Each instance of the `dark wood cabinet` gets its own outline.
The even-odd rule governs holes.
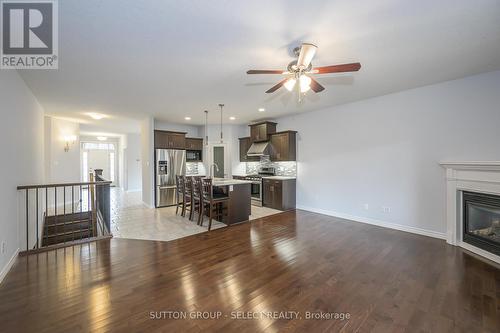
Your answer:
[[[247,156],[247,152],[249,149],[252,143],[250,137],[245,137],[243,138],[239,138],[239,142],[240,162],[260,161],[259,160],[261,159],[259,157],[251,156],[252,157]]]
[[[202,151],[203,149],[203,139],[201,138],[186,138],[186,150],[191,150]]]
[[[203,139],[199,138],[186,138],[186,161],[189,162],[203,162]]]
[[[186,136],[185,138],[186,133],[180,132],[163,131],[159,130],[155,130],[154,135],[154,141],[155,141],[154,145],[156,149],[186,149]]]
[[[270,135],[276,132],[276,124],[277,123],[265,121],[267,122],[262,122],[249,125],[250,127],[250,140],[253,142],[257,142],[268,141],[269,139],[269,135]]]
[[[269,179],[263,178],[262,200],[263,206],[279,210],[286,210],[295,209],[296,205],[296,180],[294,179],[279,180],[273,179]]]
[[[272,161],[296,161],[296,131],[284,131],[271,135],[271,144],[273,148],[271,158]]]

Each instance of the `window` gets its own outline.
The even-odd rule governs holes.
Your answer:
[[[84,151],[82,155],[82,169],[83,182],[88,182],[89,175],[88,158],[88,152],[86,151]]]
[[[110,181],[115,182],[115,154],[114,152],[110,152],[109,156],[110,160]]]
[[[115,150],[115,145],[112,143],[100,143],[84,142],[82,146],[83,150]]]

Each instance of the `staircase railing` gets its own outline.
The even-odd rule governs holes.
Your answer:
[[[19,208],[20,221],[26,221],[20,225],[21,235],[25,235],[25,245],[23,253],[72,245],[78,243],[91,241],[112,236],[110,232],[110,181],[106,181],[100,176],[96,176],[95,182],[92,174],[89,182],[82,182],[18,186],[18,190],[20,203]]]

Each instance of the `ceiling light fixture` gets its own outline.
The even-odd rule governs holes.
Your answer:
[[[265,112],[265,108],[259,108],[258,111],[261,112]]]
[[[296,83],[296,79],[295,78],[291,78],[287,80],[284,84],[285,88],[289,91],[292,91]]]
[[[232,116],[228,118],[233,121],[236,120],[236,117]]]
[[[105,116],[105,115],[97,113],[92,112],[87,114],[88,116],[95,120],[100,120],[106,117]]]
[[[304,93],[310,90],[311,78],[306,75],[301,75],[299,79],[301,93]]]
[[[106,141],[108,138],[104,136],[98,136],[97,139],[99,141]]]
[[[185,117],[184,119],[188,121],[191,120],[191,117]]]

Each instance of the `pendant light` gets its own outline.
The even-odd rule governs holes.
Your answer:
[[[208,112],[210,111],[206,110],[204,111],[205,113],[205,146],[208,146],[209,142],[208,141]]]
[[[223,143],[223,110],[224,104],[219,104],[220,110],[220,143]]]

